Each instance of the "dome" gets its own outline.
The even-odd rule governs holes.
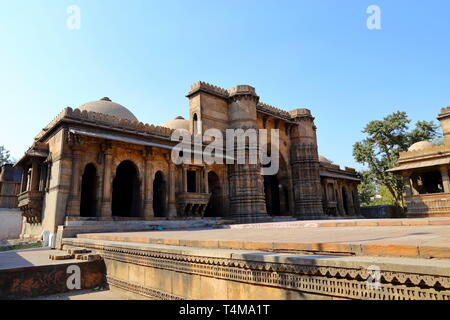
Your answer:
[[[416,151],[430,148],[434,146],[433,143],[432,143],[428,141],[422,141],[415,143],[409,147],[408,151]]]
[[[133,113],[123,106],[117,103],[111,101],[109,98],[105,97],[97,101],[89,102],[79,107],[80,111],[86,111],[100,113],[108,115],[114,116],[121,119],[125,119],[138,122],[138,120]]]
[[[332,164],[332,161],[321,155],[319,155],[319,162],[325,163]]]
[[[190,127],[190,122],[189,120],[185,120],[183,117],[179,116],[172,120],[167,121],[161,124],[160,126],[172,129],[183,129],[189,131]]]

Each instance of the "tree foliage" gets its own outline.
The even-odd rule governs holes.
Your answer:
[[[5,146],[0,146],[0,166],[5,165],[3,164],[10,163],[12,161],[9,151],[8,151],[3,147]]]
[[[410,146],[417,142],[425,140],[431,141],[439,139],[438,126],[432,121],[418,121],[413,129],[409,128],[411,121],[405,112],[396,112],[382,119],[369,122],[363,131],[367,136],[364,140],[354,144],[353,149],[353,156],[357,162],[367,166],[368,170],[365,179],[373,179],[373,183],[381,186],[385,186],[398,206],[404,206],[403,189],[404,188],[402,178],[386,171],[393,168],[398,160],[400,152],[407,151]],[[365,186],[361,188],[369,188]]]
[[[360,201],[361,206],[368,206],[372,204],[372,200],[375,196],[377,191],[377,187],[370,171],[363,171],[359,172],[359,177],[361,181],[361,182],[358,186],[359,201]]]

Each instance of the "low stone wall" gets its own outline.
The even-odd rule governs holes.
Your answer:
[[[64,264],[37,266],[24,267],[4,269],[0,269],[0,299],[23,299],[36,297],[63,293],[72,291],[67,287],[67,281],[71,274],[67,272],[69,267],[76,265],[80,268],[80,290],[90,289],[104,285],[104,279],[105,267],[103,261],[79,262],[80,261]]]
[[[120,232],[150,231],[153,230],[189,229],[208,228],[212,228],[217,227],[221,220],[219,219],[210,219],[206,218],[204,219],[174,220],[170,221],[166,220],[142,221],[143,220],[113,221],[66,221],[65,225],[58,227],[56,239],[56,247],[61,249],[62,239],[74,237],[78,234],[89,233]]]
[[[450,300],[450,262],[442,261],[415,259],[354,256],[349,257],[301,255],[261,252],[244,250],[208,249],[203,248],[93,240],[73,238],[63,240],[64,248],[87,248],[102,256],[105,262],[107,282],[111,288],[135,294],[143,299],[171,300],[175,299],[214,300],[293,300],[316,299],[360,299],[393,300],[413,299],[422,300]],[[374,271],[378,268],[380,283],[374,287]]]
[[[22,215],[20,209],[12,209],[0,208],[0,240],[13,239],[17,239],[20,237],[22,226]]]
[[[361,207],[360,210],[362,215],[367,218],[401,218],[405,216],[401,214],[401,210],[397,207],[392,205],[381,205],[379,206],[375,206]]]
[[[419,217],[450,217],[450,193],[440,193],[438,194],[430,194],[414,196],[415,197],[407,202],[408,212],[408,217],[414,218]]]

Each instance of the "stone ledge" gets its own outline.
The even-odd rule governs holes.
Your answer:
[[[434,260],[359,256],[347,257],[313,256],[234,250],[188,248],[184,247],[81,239],[64,239],[65,247],[77,246],[89,248],[102,255],[111,269],[108,274],[130,284],[137,284],[136,279],[142,278],[142,273],[136,278],[138,271],[152,274],[153,270],[175,277],[173,281],[182,277],[188,281],[186,285],[189,293],[194,283],[198,286],[209,281],[220,283],[227,288],[238,281],[243,291],[247,290],[247,286],[256,285],[261,286],[261,291],[271,287],[283,290],[293,290],[300,293],[317,294],[329,297],[335,297],[359,299],[450,299],[450,261]],[[367,287],[367,279],[371,276],[370,265],[380,267],[382,285],[378,291]],[[177,287],[172,282],[170,294],[180,295],[189,299],[196,298],[173,290]],[[214,252],[215,256],[210,256]]]
[[[398,257],[450,259],[450,246],[430,246],[394,244],[385,243],[387,244],[370,243],[366,244],[354,243],[330,243],[326,242],[314,243],[290,242],[268,241],[230,241],[208,240],[193,240],[170,238],[153,238],[144,236],[140,237],[135,235],[131,236],[108,234],[81,234],[76,237],[81,240],[87,240],[110,241],[134,244],[156,244],[168,246],[175,246],[192,248],[213,249],[256,250],[270,252],[287,253],[315,254],[345,256],[375,256]]]

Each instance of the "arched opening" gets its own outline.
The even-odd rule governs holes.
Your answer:
[[[267,213],[272,216],[284,216],[289,215],[289,198],[288,179],[286,163],[279,152],[279,169],[276,175],[264,175],[264,187],[266,207]],[[269,158],[270,156],[269,152],[268,154]],[[270,166],[271,164],[266,165]]]
[[[117,168],[115,177],[113,181],[112,204],[112,215],[120,217],[139,217],[141,204],[140,193],[140,187],[139,174],[137,169],[133,162],[126,160],[121,163]]]
[[[271,176],[264,176],[264,187],[267,213],[270,215],[275,216],[281,215],[280,208],[280,189],[281,185],[280,185],[276,174]]]
[[[82,176],[81,193],[80,214],[81,217],[96,217],[97,213],[97,198],[96,194],[97,190],[97,172],[96,167],[92,164],[87,164],[85,167],[84,172]]]
[[[194,135],[199,134],[200,132],[199,128],[199,124],[198,117],[196,113],[194,113],[193,116],[193,131]]]
[[[346,191],[345,188],[342,188],[342,197],[344,212],[344,214],[349,214],[348,207],[348,196]]]
[[[166,188],[166,184],[164,180],[163,173],[159,170],[155,175],[155,177],[153,183],[153,209],[155,217],[164,217],[165,213],[165,208]]]
[[[207,217],[222,217],[223,215],[222,189],[219,177],[213,170],[208,173],[208,190],[211,195],[210,200],[206,209],[204,216]]]

